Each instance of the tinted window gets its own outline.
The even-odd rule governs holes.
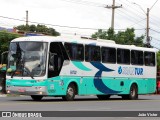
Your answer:
[[[101,61],[100,52],[100,48],[101,47],[97,46],[86,45],[85,48],[85,60],[88,61]]]
[[[31,42],[25,41],[27,42],[12,42],[10,45],[10,51],[41,51],[44,47],[44,43],[40,42]]]
[[[155,53],[151,52],[144,52],[144,61],[146,66],[155,66]]]
[[[53,77],[58,76],[61,70],[64,60],[68,60],[69,59],[66,52],[63,51],[65,51],[64,48],[63,44],[60,42],[52,42],[50,45],[50,50],[49,61],[48,72],[48,76],[49,78]]]
[[[119,49],[118,47],[117,52],[117,63],[124,64],[130,64],[130,50],[123,49]]]
[[[84,48],[82,44],[69,43],[65,43],[65,47],[69,56],[71,60],[79,60],[77,61],[81,60],[84,60]]]
[[[103,47],[101,48],[102,56],[102,62],[107,63],[115,63],[116,61],[116,49],[115,48],[111,48]]]
[[[134,65],[143,65],[143,51],[139,51],[133,50],[131,52],[131,63]]]

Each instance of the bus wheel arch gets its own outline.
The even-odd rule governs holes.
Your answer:
[[[76,82],[73,82],[69,83],[69,85],[67,87],[66,91],[66,95],[62,96],[62,99],[66,101],[73,101],[75,97],[75,95],[79,94],[78,93],[78,86]]]

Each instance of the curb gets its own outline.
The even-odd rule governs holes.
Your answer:
[[[0,94],[0,97],[6,97],[8,95],[4,94]]]

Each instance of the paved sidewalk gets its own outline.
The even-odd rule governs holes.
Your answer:
[[[8,95],[0,93],[0,97],[6,97]]]

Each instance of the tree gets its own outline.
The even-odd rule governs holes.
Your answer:
[[[48,28],[47,26],[38,24],[37,26],[32,24],[33,25],[20,25],[16,27],[16,29],[21,31],[24,32],[33,32],[38,34],[41,33],[47,35],[55,36],[59,36],[60,34],[60,33],[56,31],[56,30],[52,28]]]
[[[29,26],[27,25],[20,25],[16,27],[15,28],[21,31],[30,31],[29,28]]]
[[[108,31],[104,31],[101,29],[97,30],[99,31],[97,32],[91,36],[93,37],[91,38],[95,38],[106,39],[110,39],[115,40],[115,33],[113,29],[111,28],[109,28]]]
[[[158,52],[157,53],[157,65],[159,68],[160,71],[160,51]]]
[[[6,31],[0,31],[0,54],[5,51],[8,51],[8,49],[10,41],[14,39],[15,38],[20,37],[20,35],[14,33],[10,33]]]
[[[106,31],[104,31],[100,29],[100,30],[92,35],[92,38],[96,38],[105,39],[114,40],[116,43],[121,44],[133,45],[132,44],[139,46],[143,46],[143,41],[144,37],[143,35],[139,37],[135,37],[134,28],[128,28],[124,31],[118,31],[118,33],[115,33],[113,29],[111,28],[110,28]]]
[[[30,25],[30,27],[29,31],[34,32],[36,31],[36,26],[34,25]]]

